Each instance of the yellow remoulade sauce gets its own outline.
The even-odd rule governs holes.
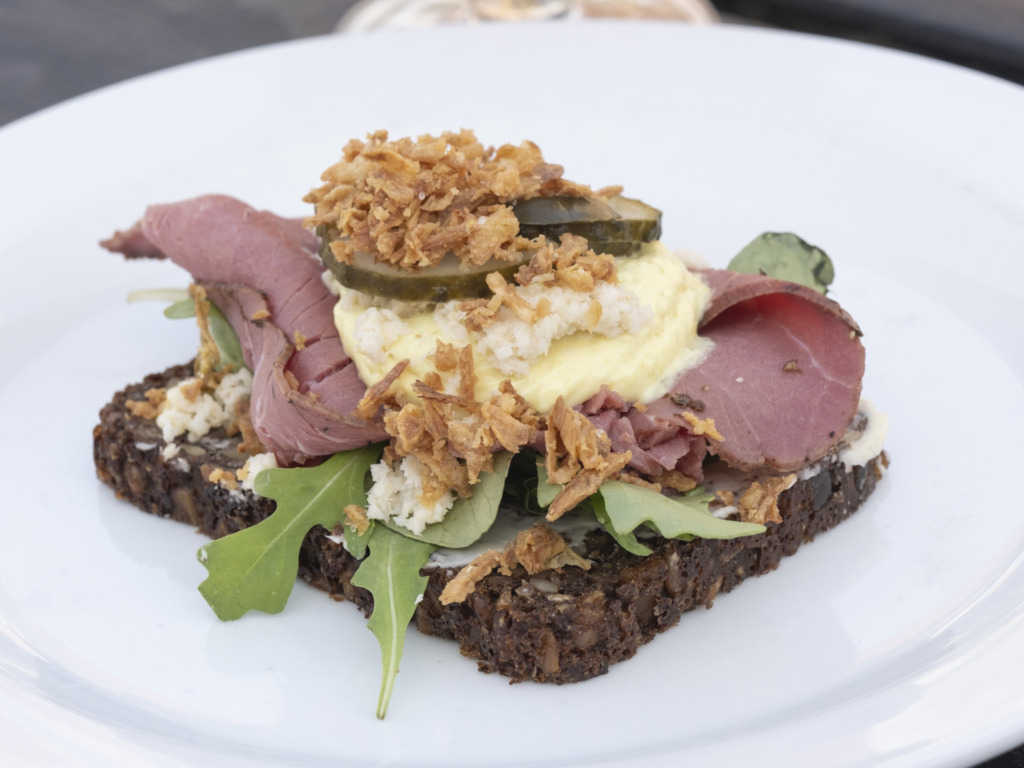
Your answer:
[[[503,381],[509,378],[517,391],[538,411],[547,412],[560,395],[570,407],[585,401],[606,385],[629,402],[650,402],[665,394],[680,372],[699,363],[712,344],[697,335],[697,326],[710,296],[710,288],[673,252],[656,241],[645,245],[637,255],[617,259],[617,281],[586,293],[545,285],[515,286],[521,296],[534,305],[543,296],[550,310],[534,324],[520,320],[504,307],[496,323],[480,332],[466,329],[458,302],[435,305],[413,305],[384,299],[344,288],[328,275],[324,278],[340,298],[333,313],[343,346],[356,365],[362,381],[369,387],[380,380],[398,363],[407,358],[411,363],[397,383],[401,398],[416,401],[411,385],[435,368],[430,358],[439,340],[460,347],[472,344],[476,378],[475,399],[487,401]]]

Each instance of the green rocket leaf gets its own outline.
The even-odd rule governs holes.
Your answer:
[[[373,527],[368,544],[369,554],[352,577],[352,584],[370,590],[374,601],[373,611],[368,621],[368,627],[377,637],[381,649],[383,666],[382,680],[377,709],[377,718],[384,719],[398,673],[408,626],[427,586],[428,578],[419,573],[436,547],[431,544],[411,539],[380,525]]]
[[[493,525],[502,497],[506,478],[508,474],[512,453],[504,452],[495,455],[493,472],[482,477],[472,488],[473,492],[470,497],[457,499],[442,521],[427,525],[421,534],[416,534],[404,527],[388,522],[383,523],[393,531],[409,538],[448,548],[464,548],[474,543]]]
[[[730,262],[727,268],[736,272],[760,274],[805,285],[826,294],[827,288],[834,278],[834,267],[826,253],[819,248],[811,245],[792,233],[763,233],[740,251]]]
[[[348,504],[366,505],[365,478],[369,468],[379,457],[381,448],[378,444],[337,454],[319,466],[310,468],[268,469],[258,474],[254,485],[259,494],[277,500],[277,508],[271,516],[256,525],[204,545],[197,555],[210,573],[199,589],[218,617],[224,620],[236,619],[253,609],[275,614],[283,610],[294,585],[298,570],[298,556],[303,539],[314,526],[320,525],[330,530],[344,520],[343,508]]]
[[[624,549],[634,555],[645,556],[652,554],[653,550],[639,542],[633,529],[626,530],[625,523],[621,532],[615,527],[610,516],[607,511],[603,497],[599,493],[593,495],[589,500],[597,520],[616,541]]]
[[[708,511],[708,504],[715,497],[706,493],[688,494],[676,497],[669,497],[655,491],[618,481],[609,481],[602,484],[598,491],[607,521],[606,526],[619,535],[630,534],[640,525],[646,525],[664,537],[688,540],[693,538],[726,539],[762,533],[766,528],[762,525],[717,518]],[[636,546],[644,547],[633,538]]]
[[[209,310],[209,327],[210,333],[219,351],[221,360],[221,368],[229,367],[236,372],[246,366],[240,342],[231,325],[218,307],[211,302]],[[164,309],[164,316],[171,319],[182,319],[195,317],[195,306],[193,298],[188,298],[173,303]]]
[[[163,312],[164,316],[169,319],[186,319],[195,317],[195,306],[193,298],[189,297],[176,301],[165,308]]]
[[[597,492],[576,508],[581,513],[591,510],[599,522],[620,545],[632,554],[643,556],[651,554],[652,550],[637,539],[635,530],[643,524],[665,538],[688,540],[695,538],[711,538],[724,539],[763,533],[765,526],[718,518],[708,511],[709,502],[714,498],[711,494],[694,492],[680,496],[670,497],[648,489],[618,481],[605,481]],[[563,487],[548,481],[543,462],[538,462],[538,502],[545,508]]]
[[[544,460],[542,458],[537,461],[536,467],[537,469],[537,487],[536,492],[538,505],[542,508],[547,508],[562,489],[561,485],[549,482]]]

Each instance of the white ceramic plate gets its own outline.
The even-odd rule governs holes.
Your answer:
[[[1024,91],[996,80],[906,55],[805,37],[741,29],[629,24],[482,27],[307,41],[234,55],[135,80],[32,116],[0,131],[0,361],[0,516],[0,752],[6,764],[247,765],[736,765],[743,761],[796,766],[969,764],[1024,741],[1024,578],[1019,477],[1024,429],[1024,188]],[[97,240],[135,220],[145,205],[219,190],[288,215],[306,211],[300,199],[349,138],[383,127],[400,136],[470,126],[488,143],[533,139],[574,178],[597,185],[614,183],[664,209],[668,244],[695,249],[718,266],[763,230],[791,230],[826,248],[839,266],[834,293],[862,323],[869,354],[866,393],[891,416],[891,471],[865,509],[770,574],[718,599],[714,611],[694,613],[604,677],[574,686],[507,685],[503,678],[482,675],[451,644],[411,634],[388,720],[372,717],[379,679],[379,652],[358,611],[299,585],[285,613],[220,624],[195,590],[205,573],[193,556],[202,541],[189,527],[144,515],[115,500],[91,468],[91,430],[98,410],[122,385],[192,355],[192,327],[165,321],[155,305],[125,305],[132,288],[185,284],[184,274],[167,264],[125,263],[97,248]]]

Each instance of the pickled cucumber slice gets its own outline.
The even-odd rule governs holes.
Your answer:
[[[637,241],[588,241],[589,247],[597,254],[607,254],[618,257],[621,256],[630,256],[640,251],[644,243]]]
[[[535,198],[515,203],[513,209],[520,222],[520,235],[531,239],[541,234],[556,243],[566,231],[586,238],[594,252],[626,257],[640,250],[642,244],[658,238],[661,232],[661,212],[640,201],[618,196],[606,202],[592,197],[561,197]],[[320,254],[325,265],[342,285],[365,293],[408,302],[440,302],[490,297],[491,292],[486,283],[487,274],[497,271],[509,282],[521,265],[529,262],[532,253],[524,252],[521,259],[510,262],[492,262],[479,266],[463,266],[453,254],[448,254],[437,266],[414,272],[378,262],[368,253],[356,253],[351,264],[339,262],[328,245],[340,235],[333,228],[321,227],[317,231],[321,239]]]
[[[542,235],[556,242],[565,233],[576,234],[596,243],[629,242],[643,243],[657,239],[661,233],[661,212],[638,200],[617,196],[606,202],[590,197],[572,197],[558,196],[547,198],[536,198],[515,202],[513,210],[520,224],[519,235],[532,238]]]
[[[357,252],[351,264],[338,262],[329,246],[331,237],[321,237],[320,255],[325,265],[343,286],[369,294],[409,302],[440,302],[490,297],[491,292],[486,283],[487,274],[498,271],[510,282],[520,266],[529,262],[530,255],[525,253],[520,261],[492,263],[480,266],[462,267],[454,254],[447,254],[437,266],[418,272],[412,272],[387,264],[377,262],[369,253]]]

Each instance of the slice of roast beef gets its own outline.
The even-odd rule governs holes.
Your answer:
[[[304,228],[300,220],[284,218],[269,212],[256,210],[241,201],[222,195],[207,195],[176,203],[149,206],[140,221],[126,232],[119,233],[102,244],[107,248],[131,256],[163,256],[189,272],[196,281],[247,285],[264,291],[275,324],[293,339],[296,332],[308,339],[337,337],[332,315],[335,299],[321,279],[324,268],[318,256],[317,238]],[[337,350],[339,356],[346,356],[339,342]]]
[[[135,227],[104,242],[105,247],[132,257],[166,257],[186,270],[207,289],[210,299],[223,311],[239,337],[247,363],[254,373],[251,418],[260,441],[284,463],[293,464],[387,438],[381,426],[350,415],[366,390],[342,346],[332,319],[335,299],[322,280],[323,267],[317,255],[317,240],[299,221],[256,210],[238,200],[220,195],[210,195],[178,203],[150,206]]]
[[[680,412],[668,413],[665,418],[652,418],[644,407],[638,408],[628,403],[616,393],[605,386],[600,391],[580,406],[580,410],[595,425],[607,434],[611,442],[611,449],[618,453],[631,452],[630,468],[655,477],[667,471],[676,470],[696,480],[700,480],[702,464],[707,452],[706,440],[689,432],[689,426]]]
[[[327,375],[330,385],[323,392],[310,390],[310,379],[299,379],[290,373],[289,367],[312,349],[297,352],[281,330],[269,319],[261,317],[268,306],[265,294],[248,286],[203,283],[209,297],[223,312],[238,335],[247,362],[253,370],[253,386],[249,416],[260,441],[284,464],[304,463],[311,458],[329,455],[388,438],[381,425],[355,417],[351,413],[366,391],[351,362]]]
[[[681,374],[669,395],[648,406],[647,415],[657,421],[687,409],[700,418],[712,418],[723,441],[710,440],[708,449],[732,466],[745,470],[766,466],[781,471],[797,469],[824,456],[841,436],[857,411],[866,359],[858,326],[838,304],[812,289],[759,275],[746,275],[712,269],[703,273],[714,294],[701,322],[700,333],[715,342],[713,351],[696,367]]]

